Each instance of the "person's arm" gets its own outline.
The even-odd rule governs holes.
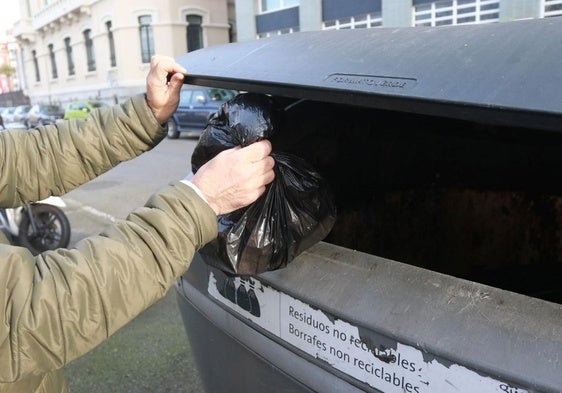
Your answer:
[[[43,253],[35,257],[25,248],[0,245],[0,311],[3,316],[0,326],[0,383],[18,380],[27,376],[57,369],[89,351],[164,295],[176,280],[188,267],[195,251],[214,238],[217,233],[216,214],[226,213],[252,202],[262,193],[265,186],[273,180],[273,160],[269,155],[272,147],[266,140],[247,147],[231,149],[223,152],[203,166],[192,180],[210,203],[206,203],[192,188],[180,182],[172,184],[150,198],[145,207],[137,209],[124,221],[114,224],[98,236],[89,237],[79,242],[74,249],[61,249]]]
[[[192,181],[208,204],[190,186],[177,182],[152,197],[144,207],[136,210],[124,221],[114,224],[100,235],[87,238],[79,242],[74,249],[61,249],[34,256],[25,248],[0,244],[0,385],[58,368],[90,350],[161,297],[178,277],[187,269],[195,251],[217,235],[216,214],[223,214],[253,202],[274,178],[270,142],[263,141],[245,148],[237,148],[223,152],[203,166]],[[183,71],[169,58],[155,57],[147,81],[147,99],[136,98],[110,111],[91,116],[86,121],[55,127],[46,127],[27,132],[0,134],[0,205],[11,205],[49,195],[63,193],[132,155],[151,147],[165,133],[160,124],[173,113],[179,99]],[[169,83],[166,78],[169,72],[173,74]]]
[[[79,242],[74,248],[45,252],[35,257],[25,248],[0,245],[0,306],[3,317],[0,326],[0,383],[15,381],[30,375],[55,370],[89,351],[164,295],[174,282],[188,267],[195,251],[217,236],[217,224],[215,212],[187,186],[179,182],[164,189],[150,199],[144,208],[138,209],[125,220],[110,226],[99,235],[89,237]]]
[[[153,147],[165,136],[166,130],[159,124],[148,106],[144,96],[137,96],[120,105],[94,111],[88,119],[68,121],[27,131],[9,130],[0,132],[0,207],[12,207],[19,206],[27,202],[40,200],[52,195],[61,195],[107,171],[119,163],[137,156]]]
[[[121,162],[131,159],[152,148],[166,136],[166,128],[162,124],[171,116],[177,107],[185,70],[170,58],[161,56],[154,56],[151,63],[151,69],[147,77],[147,94],[131,98],[121,105],[95,110],[87,119],[68,121],[27,131],[16,130],[0,132],[0,207],[12,207],[19,206],[27,202],[40,200],[52,195],[61,195],[105,172]],[[171,81],[167,82],[167,74],[173,74]]]

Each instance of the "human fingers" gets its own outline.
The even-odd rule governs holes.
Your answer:
[[[151,76],[157,81],[164,84],[173,78],[177,80],[182,79],[183,81],[183,75],[187,74],[187,70],[174,60],[172,57],[159,55],[154,55],[151,59]]]
[[[239,183],[238,184],[245,198],[237,208],[245,206],[255,201],[266,191],[266,187],[275,179],[275,171],[273,170],[273,166],[268,166],[268,169],[263,172],[254,175]]]
[[[267,142],[262,142],[251,148],[234,148],[223,151],[200,168],[191,180],[200,190],[211,207],[218,214],[225,214],[254,202],[265,190],[265,186],[273,180],[275,175],[273,169],[276,161],[269,155],[271,144]]]
[[[237,166],[233,166],[233,176],[239,176],[244,180],[248,179],[248,185],[252,187],[257,187],[269,184],[274,179],[274,171],[275,161],[271,155],[272,146],[269,140],[263,140],[252,144],[243,148],[237,148],[231,149],[231,153],[238,157],[232,161],[237,162]]]
[[[243,156],[251,162],[254,162],[262,160],[265,157],[269,156],[272,150],[272,146],[270,140],[263,140],[251,144],[239,150],[239,154],[245,155]]]
[[[184,73],[176,72],[169,77],[169,80],[168,84],[169,88],[173,90],[175,93],[175,91],[179,91],[183,86],[185,76]]]
[[[238,201],[239,205],[234,207],[238,208],[245,206],[257,200],[266,190],[266,186],[270,184],[275,179],[275,173],[274,169],[275,161],[270,155],[261,160],[247,165],[243,175],[237,178],[235,181],[236,186],[242,197]],[[236,176],[234,173],[232,177]]]
[[[147,91],[146,95],[148,103],[159,123],[163,124],[175,111],[179,102],[179,94],[183,84],[184,75],[187,71],[172,58],[167,56],[156,55],[151,58],[151,68],[147,77]]]
[[[184,78],[187,71],[171,57],[155,55],[151,59],[151,67],[146,81],[147,85],[147,92],[156,95],[160,93],[165,94],[175,94],[182,87]]]
[[[275,161],[271,154],[271,143],[268,141],[260,141],[243,148],[238,147],[222,152],[225,156],[224,160],[231,160],[229,173],[230,178],[241,189],[249,190],[265,186],[273,181],[275,175],[274,171]]]
[[[274,171],[275,161],[272,156],[267,156],[262,159],[249,164],[250,169],[247,171],[260,182],[264,185],[268,184],[273,180],[274,176]]]
[[[264,185],[266,185],[270,183],[274,180],[275,176],[274,165],[275,167],[275,161],[272,157],[268,157],[264,172],[263,173],[263,179]]]

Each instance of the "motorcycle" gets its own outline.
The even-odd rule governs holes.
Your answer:
[[[7,236],[12,244],[21,246],[27,248],[35,255],[47,250],[67,247],[70,241],[71,230],[70,223],[62,208],[66,206],[65,202],[59,197],[50,197],[38,202],[29,203],[17,208],[6,209],[0,208],[0,228]]]

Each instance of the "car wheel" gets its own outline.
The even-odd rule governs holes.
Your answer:
[[[179,136],[179,132],[177,128],[177,126],[174,120],[173,119],[169,119],[168,122],[168,126],[167,137],[171,139],[177,139]]]

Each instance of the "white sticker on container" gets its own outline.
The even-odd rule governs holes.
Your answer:
[[[443,364],[435,359],[427,360],[419,349],[397,342],[395,348],[387,348],[379,343],[369,342],[360,336],[358,327],[340,319],[331,318],[325,313],[299,300],[270,287],[253,278],[245,279],[238,277],[218,280],[211,271],[209,279],[208,291],[211,296],[237,313],[288,343],[312,356],[325,362],[336,369],[372,387],[388,393],[474,392],[485,393],[527,393],[527,391],[490,377],[481,375],[463,366],[455,364]]]

